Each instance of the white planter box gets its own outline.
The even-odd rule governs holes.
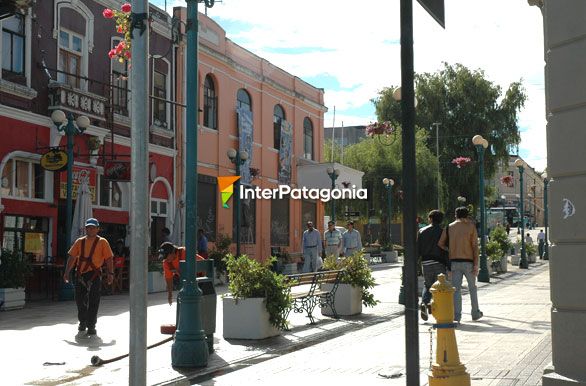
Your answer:
[[[163,273],[156,271],[152,272],[148,272],[148,278],[147,276],[148,284],[148,293],[162,292],[166,291],[166,284]]]
[[[501,270],[502,273],[506,273],[508,270],[508,259],[506,255],[502,257],[500,262],[501,268],[500,266]]]
[[[396,251],[383,251],[382,253],[381,251],[382,261],[384,263],[394,263],[398,261],[398,255]]]
[[[516,255],[511,255],[511,264],[514,266],[518,266],[520,262],[520,254],[514,254]]]
[[[529,263],[536,263],[537,259],[536,261],[536,254],[532,255],[527,255],[527,259]]]
[[[4,302],[0,310],[4,311],[9,310],[21,309],[24,308],[25,302],[25,288],[0,288],[0,303]]]
[[[346,316],[358,314],[362,312],[362,293],[361,288],[352,286],[348,284],[339,284],[335,296],[334,306],[338,315],[341,316]],[[322,315],[333,316],[333,313],[330,306],[324,306],[321,310]],[[326,283],[322,285],[324,289],[329,290],[332,288],[333,284]]]
[[[223,337],[226,339],[262,339],[279,335],[280,331],[269,322],[269,315],[266,307],[264,298],[249,298],[236,300],[228,295],[222,299],[223,307]]]

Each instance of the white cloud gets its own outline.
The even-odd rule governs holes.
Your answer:
[[[330,110],[324,118],[327,127],[331,124],[334,105],[339,119],[346,111],[368,103],[382,87],[400,84],[400,28],[399,1],[377,0],[362,2],[347,0],[298,0],[294,2],[282,0],[224,0],[208,10],[208,16],[234,22],[244,23],[250,28],[237,31],[228,31],[228,38],[241,43],[244,47],[294,75],[305,78],[328,74],[339,81],[340,90],[325,89],[325,102]],[[528,100],[519,117],[519,125],[523,128],[521,148],[529,152],[528,162],[539,170],[545,166],[545,120],[543,68],[543,36],[542,17],[538,8],[529,6],[526,0],[445,0],[446,27],[444,31],[414,0],[414,38],[415,72],[434,72],[442,67],[442,62],[460,63],[472,69],[483,69],[488,79],[506,89],[510,83],[522,79],[528,94]],[[346,125],[367,123],[375,118],[374,109],[370,115],[358,117],[348,113]],[[320,48],[324,50],[295,54],[275,53],[275,49],[290,49]],[[168,10],[173,6],[186,6],[184,0],[169,1]],[[154,1],[162,7],[163,1]]]

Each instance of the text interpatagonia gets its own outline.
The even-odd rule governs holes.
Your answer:
[[[367,199],[367,188],[356,189],[356,185],[352,185],[352,188],[335,189],[322,189],[302,187],[303,188],[292,188],[286,185],[281,185],[277,188],[272,189],[268,188],[263,189],[257,186],[253,188],[242,185],[240,185],[240,197],[243,199],[283,199],[286,195],[293,199],[311,199],[315,200],[319,199],[323,202],[327,202],[333,199]]]

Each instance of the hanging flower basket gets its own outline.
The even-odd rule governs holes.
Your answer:
[[[471,158],[467,157],[457,157],[452,160],[451,163],[456,165],[457,168],[460,168],[471,162]]]
[[[131,57],[131,35],[130,26],[131,22],[130,18],[131,14],[131,3],[123,3],[120,11],[107,8],[103,10],[103,17],[107,19],[115,19],[116,23],[116,32],[124,35],[124,37],[116,47],[111,49],[108,53],[109,58],[112,59],[118,58],[118,62],[122,63],[126,60],[130,61]]]
[[[251,177],[254,178],[260,176],[260,169],[258,168],[250,167],[249,169]]]
[[[365,127],[365,132],[367,136],[373,137],[376,135],[389,135],[394,134],[395,130],[389,121],[382,122],[378,122],[372,123]]]
[[[513,177],[509,175],[507,175],[500,178],[500,180],[501,184],[506,186],[508,187],[512,187],[513,185]]]

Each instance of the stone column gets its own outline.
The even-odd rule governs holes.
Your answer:
[[[544,370],[543,385],[586,385],[586,167],[586,153],[584,149],[586,139],[586,0],[529,0],[529,4],[540,6],[544,16],[545,46],[545,66],[548,174],[552,179],[549,192],[550,239],[552,243],[550,255],[552,346],[552,366]]]

